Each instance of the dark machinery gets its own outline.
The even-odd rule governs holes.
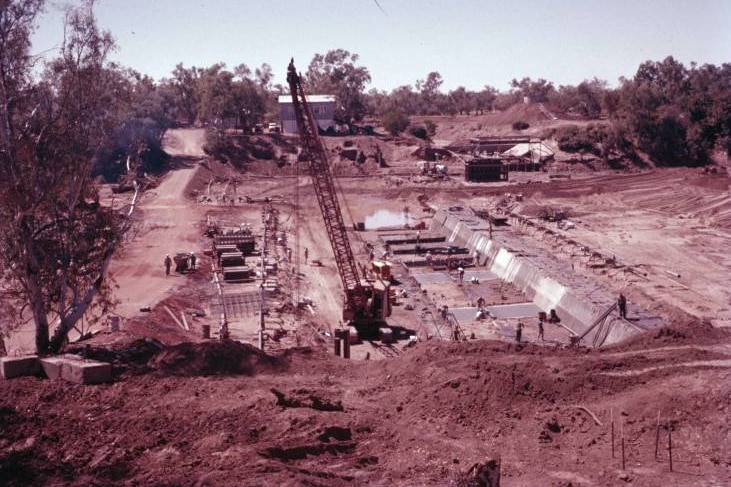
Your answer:
[[[319,128],[310,110],[300,78],[292,60],[289,65],[287,79],[291,93],[294,111],[302,146],[300,160],[309,161],[309,171],[323,218],[345,294],[345,302],[343,312],[343,320],[357,327],[359,333],[372,331],[390,315],[389,284],[382,280],[368,280],[359,276],[358,267],[351,248],[336,192],[326,150],[319,136]]]

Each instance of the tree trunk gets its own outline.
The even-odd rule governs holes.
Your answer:
[[[19,237],[25,248],[25,253],[23,267],[25,272],[24,276],[28,302],[32,311],[35,328],[35,337],[36,353],[43,354],[47,352],[49,344],[49,332],[48,315],[45,304],[44,293],[43,286],[39,279],[40,273],[40,265],[37,257],[30,227],[25,217],[21,219],[19,227]]]
[[[43,354],[47,352],[49,347],[49,328],[48,319],[45,307],[43,303],[43,297],[40,285],[33,276],[28,276],[28,287],[35,327],[35,337],[36,353]]]

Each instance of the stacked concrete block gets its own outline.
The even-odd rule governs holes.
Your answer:
[[[5,379],[10,379],[18,377],[36,375],[40,374],[41,368],[39,360],[37,356],[22,356],[18,357],[0,357],[0,375]]]
[[[85,359],[76,355],[67,354],[63,356],[43,358],[40,360],[43,369],[49,379],[62,379],[79,384],[97,384],[111,382],[112,378],[112,373],[111,364]]]
[[[68,359],[64,357],[68,356],[56,356],[52,357],[47,357],[40,359],[40,364],[44,373],[45,373],[46,377],[52,380],[58,380],[62,378],[62,366]]]
[[[61,379],[80,384],[97,384],[112,381],[112,371],[111,364],[84,359],[75,355],[56,356],[40,358],[36,356],[14,357],[0,357],[0,374],[5,379],[43,374],[51,380]]]

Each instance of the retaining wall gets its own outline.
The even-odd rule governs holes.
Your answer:
[[[595,305],[546,272],[528,258],[506,248],[489,238],[489,227],[485,228],[487,221],[475,222],[475,216],[465,218],[464,212],[451,212],[444,210],[437,210],[429,230],[441,231],[447,235],[449,241],[468,248],[472,254],[476,253],[480,265],[484,265],[501,279],[512,284],[522,291],[528,299],[546,312],[554,308],[564,324],[578,334],[582,334],[607,308]],[[639,331],[631,325],[615,318],[605,344],[619,341]]]

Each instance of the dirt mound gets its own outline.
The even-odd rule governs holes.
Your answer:
[[[615,345],[601,348],[601,350],[608,352],[634,350],[641,350],[663,346],[690,344],[704,345],[725,342],[731,339],[731,334],[728,329],[715,328],[711,323],[689,318],[685,315],[683,320],[674,320],[672,325],[665,326],[642,333]]]
[[[551,120],[542,112],[537,104],[524,104],[520,103],[512,106],[506,110],[480,115],[465,116],[461,115],[447,116],[418,116],[412,117],[412,124],[422,123],[428,119],[436,124],[437,130],[434,139],[443,141],[454,142],[480,136],[496,136],[513,135],[540,136],[546,128],[553,127],[563,122],[559,120]],[[512,126],[516,122],[524,122],[529,124],[528,130],[518,131],[514,130]]]
[[[199,343],[183,343],[169,347],[151,359],[149,363],[150,367],[165,375],[188,376],[230,375],[234,374],[253,375],[262,370],[270,370],[276,366],[278,362],[275,358],[270,356],[250,345],[232,341],[210,341]]]
[[[420,343],[389,361],[345,361],[322,350],[305,348],[287,351],[274,358],[236,342],[213,342],[175,345],[160,352],[149,362],[164,374],[135,375],[106,385],[89,387],[32,378],[0,381],[0,475],[7,485],[148,485],[154,480],[159,485],[315,485],[336,487],[350,485],[436,486],[463,485],[479,476],[470,466],[500,456],[503,474],[514,487],[585,485],[616,485],[617,476],[623,472],[619,455],[612,459],[612,426],[626,438],[627,473],[638,486],[672,485],[681,476],[668,470],[667,451],[654,456],[657,428],[672,425],[676,468],[721,485],[728,476],[728,366],[723,365],[730,355],[717,347],[666,347],[650,350],[604,352],[479,341],[456,343],[430,341]],[[648,338],[693,340],[685,330],[648,332]],[[246,369],[253,376],[201,377],[203,373],[225,374]],[[285,363],[280,374],[253,373]],[[660,431],[661,446],[667,442],[667,431]]]

